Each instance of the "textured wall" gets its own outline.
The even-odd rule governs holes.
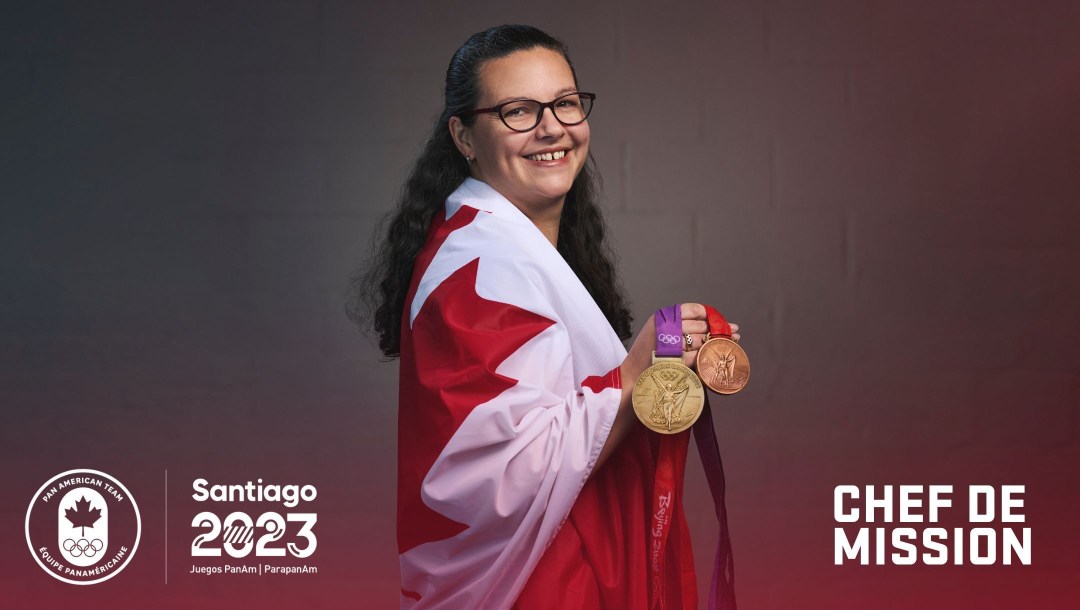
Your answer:
[[[253,607],[393,607],[398,595],[394,536],[396,363],[382,363],[343,315],[343,289],[440,107],[441,78],[450,54],[470,33],[498,23],[527,21],[568,42],[584,88],[599,93],[592,124],[594,155],[605,180],[609,218],[637,319],[675,300],[712,302],[740,325],[755,369],[749,390],[718,404],[741,605],[748,608],[903,607],[1065,607],[1076,603],[1064,578],[1080,569],[1073,489],[1080,452],[1080,359],[1078,352],[1080,189],[1080,2],[945,2],[807,1],[655,3],[609,2],[40,2],[3,5],[0,21],[0,201],[2,443],[5,491],[0,607],[235,606],[239,590]],[[1036,565],[1021,569],[863,568],[832,566],[832,487],[840,483],[1026,483]],[[164,469],[177,499],[193,477],[298,479],[319,484],[322,572],[316,581],[241,583],[174,579],[162,589]],[[20,525],[32,491],[56,472],[82,466],[104,469],[144,492],[147,534],[139,561],[106,587],[57,587],[27,559]],[[699,564],[709,566],[713,531],[702,478],[693,468],[688,512],[700,535]],[[174,519],[168,529],[178,571],[192,530]]]

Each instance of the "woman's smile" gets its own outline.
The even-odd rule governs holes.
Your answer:
[[[543,151],[528,155],[524,158],[538,162],[545,162],[559,161],[564,159],[568,149],[557,149],[553,151]]]

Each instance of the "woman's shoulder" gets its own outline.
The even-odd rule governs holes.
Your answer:
[[[545,265],[542,257],[532,243],[534,238],[528,230],[536,231],[534,227],[522,227],[495,214],[465,205],[459,213],[475,214],[474,218],[455,239],[448,240],[447,244],[456,254],[455,258],[466,262],[480,258],[481,265],[515,272],[523,280],[536,280],[545,274]],[[547,244],[552,253],[557,256],[557,252]]]
[[[529,219],[514,205],[489,185],[473,178],[468,178],[447,198],[445,212],[446,222],[461,229],[454,232],[445,244],[470,260],[477,258],[494,265],[510,265],[542,274],[546,263],[552,256],[559,257],[557,252]]]
[[[484,210],[463,203],[445,220],[441,228],[433,233],[430,259],[417,267],[416,272],[420,274],[415,295],[410,304],[410,315],[414,318],[429,297],[435,296],[437,303],[447,299],[456,300],[458,290],[508,302],[530,303],[534,308],[550,297],[544,264],[536,259],[524,244],[528,240],[516,226]]]

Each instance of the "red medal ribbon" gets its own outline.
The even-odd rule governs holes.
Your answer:
[[[667,544],[673,517],[681,502],[682,481],[688,447],[689,431],[672,435],[661,435],[654,478],[651,519],[649,532],[648,555],[651,589],[651,609],[664,610],[666,575],[665,571]],[[682,333],[681,306],[677,304],[655,311],[654,318],[657,334],[656,355],[662,357],[682,357]]]
[[[661,435],[654,479],[653,502],[648,545],[652,595],[650,607],[654,610],[665,610],[665,591],[669,577],[665,569],[667,562],[667,543],[671,529],[671,523],[676,513],[680,509],[682,498],[682,486],[690,434],[689,430],[676,434],[667,434]]]
[[[719,311],[710,306],[705,305],[709,327],[709,334],[714,337],[720,337],[731,338],[732,332],[730,325]]]

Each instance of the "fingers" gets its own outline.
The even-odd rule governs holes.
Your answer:
[[[689,350],[684,341],[684,351],[696,351],[703,345],[707,338],[707,333],[685,333],[690,335],[691,339]]]
[[[685,334],[688,334],[692,340],[690,343],[690,350],[697,350],[710,336],[707,332],[707,327],[705,331],[701,331],[701,333],[691,333],[684,325],[683,329]],[[737,333],[731,333],[731,341],[739,341],[743,336]]]
[[[679,307],[682,318],[682,333],[691,335],[690,349],[688,352],[684,341],[683,346],[683,363],[692,369],[696,370],[698,351],[704,343],[709,333],[707,314],[704,305],[693,303],[684,303]],[[656,348],[656,331],[654,318],[650,315],[645,321],[631,348],[624,365],[633,370],[633,376],[639,374],[648,366],[653,352]],[[742,337],[738,332],[740,325],[733,323],[729,323],[734,341],[739,341]]]
[[[709,327],[704,307],[698,304],[692,303],[684,303],[682,306],[682,330],[684,333],[697,334],[704,334],[709,332]],[[738,332],[740,326],[735,323],[729,323],[732,333],[733,340],[737,341],[742,337]]]
[[[680,311],[683,322],[683,332],[694,333],[701,333],[708,332],[707,312],[704,305],[696,303],[682,303],[680,307]],[[737,341],[740,337],[738,333],[739,325],[734,323],[729,323],[730,325],[733,339]]]
[[[679,308],[682,319],[682,332],[691,334],[694,339],[691,346],[692,351],[685,353],[693,356],[684,355],[684,359],[689,359],[690,363],[696,360],[696,351],[702,343],[705,335],[710,331],[707,319],[707,312],[704,305],[697,303],[682,303]],[[732,334],[731,338],[737,342],[741,339],[740,328],[738,324],[729,322]]]
[[[688,319],[695,320],[707,320],[707,314],[704,306],[697,303],[682,303],[680,307],[681,316],[684,321]]]
[[[694,334],[704,334],[708,332],[708,323],[703,320],[695,320],[691,319],[689,320],[684,318],[682,322],[682,332]]]

